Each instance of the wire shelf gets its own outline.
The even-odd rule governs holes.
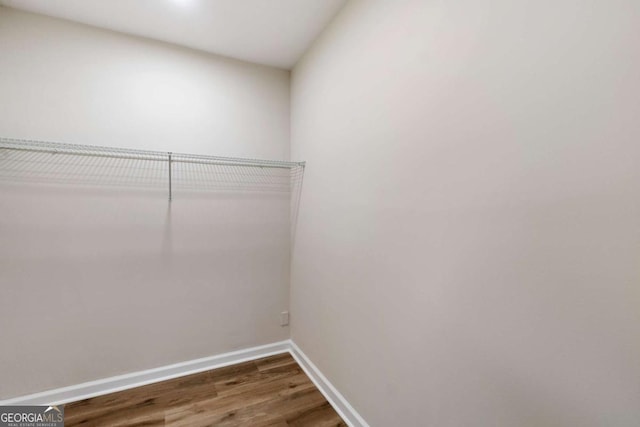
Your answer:
[[[258,191],[295,193],[300,187],[305,163],[211,156],[72,144],[7,138],[0,138],[0,180],[10,181],[56,184],[71,184],[108,186],[112,185],[167,189],[171,200],[174,190],[203,191]]]

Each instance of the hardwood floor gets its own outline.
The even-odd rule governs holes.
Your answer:
[[[67,404],[65,408],[65,426],[189,426],[193,427],[216,426],[226,427],[237,426],[273,427],[302,426],[333,427],[346,425],[290,355],[286,353],[149,385]]]

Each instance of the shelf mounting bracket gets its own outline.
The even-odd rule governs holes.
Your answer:
[[[169,200],[171,203],[172,199],[172,152],[168,152],[168,168],[169,188]]]

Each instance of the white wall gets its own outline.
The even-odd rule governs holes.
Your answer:
[[[70,183],[43,182],[42,177],[56,170],[48,160],[25,168],[11,153],[0,153],[0,384],[1,399],[287,339],[289,330],[280,326],[280,312],[289,308],[289,196],[285,193],[257,191],[174,191],[174,202],[168,204],[166,186],[132,186],[82,185],[97,171],[86,162],[58,173]],[[289,156],[289,72],[234,61],[172,46],[0,8],[0,136],[284,160]],[[114,173],[135,176],[138,171],[115,161]],[[37,178],[35,183],[24,184],[23,177]],[[102,162],[101,174],[110,168]]]
[[[640,3],[634,0],[474,1],[352,0],[296,67],[292,79],[292,158],[307,160],[292,266],[292,337],[372,426],[532,426],[636,426],[640,424],[640,132]]]
[[[216,56],[163,43],[0,7],[0,123],[0,136],[180,152],[286,160],[289,154],[289,72]]]

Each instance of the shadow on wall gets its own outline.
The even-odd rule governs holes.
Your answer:
[[[297,226],[297,222],[304,176],[304,166],[297,166],[292,168],[291,169],[291,178],[290,182],[291,190],[291,211],[290,215],[291,229],[290,233],[291,235],[291,249],[292,251],[295,243],[295,233]]]
[[[168,203],[166,213],[164,227],[164,231],[162,245],[162,258],[165,263],[170,263],[172,258],[171,255],[173,251],[172,231],[171,210],[171,203]]]

